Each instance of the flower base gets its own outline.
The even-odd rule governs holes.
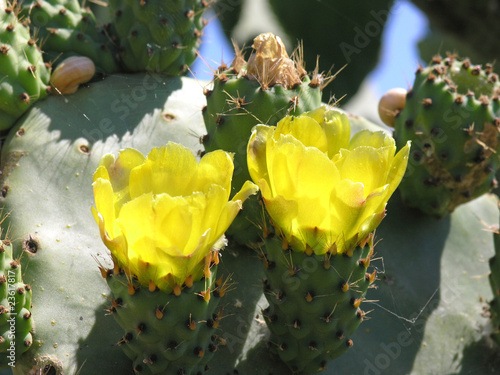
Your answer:
[[[204,278],[188,287],[180,288],[171,293],[166,293],[157,289],[151,291],[128,279],[123,272],[117,274],[108,271],[106,280],[113,293],[112,305],[109,310],[125,333],[118,343],[133,363],[133,370],[138,374],[188,375],[201,374],[208,369],[207,365],[217,348],[217,329],[221,315],[216,309],[224,286],[219,282],[215,282],[215,269],[212,270],[210,279]]]

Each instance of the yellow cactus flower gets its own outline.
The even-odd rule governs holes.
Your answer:
[[[386,203],[399,184],[405,172],[410,148],[409,143],[397,153],[394,139],[382,131],[374,132],[363,130],[350,137],[350,126],[348,118],[337,110],[327,110],[324,106],[296,117],[290,116],[284,118],[275,126],[256,125],[253,130],[247,149],[248,164],[250,175],[260,188],[265,205],[274,225],[296,251],[312,252],[316,254],[348,252],[364,241],[371,232],[379,225],[385,214]]]
[[[163,147],[153,149],[147,157],[135,149],[123,149],[116,159],[111,153],[103,157],[94,175],[93,186],[95,205],[92,210],[95,219],[99,226],[101,238],[111,252],[115,266],[123,268],[128,275],[137,277],[140,283],[145,286],[155,285],[160,289],[168,292],[182,285],[189,278],[194,281],[201,279],[207,255],[220,244],[223,235],[249,195],[255,194],[259,188],[248,180],[239,192],[229,201],[233,168],[232,156],[224,151],[216,151],[205,154],[198,163],[193,153],[180,144],[170,143]]]

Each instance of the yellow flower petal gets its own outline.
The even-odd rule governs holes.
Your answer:
[[[150,192],[157,194],[166,193],[172,196],[188,195],[192,193],[195,186],[198,164],[194,155],[190,150],[181,145],[173,143],[170,143],[165,146],[152,149],[147,158],[145,163],[133,169],[130,175],[129,187],[130,193],[132,199],[145,193]]]
[[[279,122],[274,133],[274,138],[277,142],[281,135],[290,135],[297,139],[300,139],[300,142],[307,147],[312,146],[326,153],[328,150],[327,137],[320,124],[313,118],[306,115],[295,117],[286,117]]]
[[[217,150],[206,154],[200,160],[198,168],[198,180],[194,191],[204,191],[213,184],[217,184],[223,187],[229,195],[231,188],[231,180],[233,173],[233,157],[221,150]]]
[[[387,181],[390,185],[389,191],[389,196],[391,196],[401,181],[405,173],[407,166],[410,148],[411,143],[409,140],[406,145],[397,153],[392,161],[392,164],[387,177]]]
[[[121,230],[127,239],[130,254],[132,249],[134,249],[137,242],[142,240],[143,237],[154,238],[156,234],[155,231],[155,217],[153,209],[153,193],[146,193],[124,204],[120,211],[117,219]],[[140,248],[140,254],[149,254],[154,250],[150,249]]]
[[[115,214],[114,201],[113,199],[114,195],[111,182],[102,178],[99,178],[94,181],[93,186],[93,190],[94,192],[96,209],[94,214],[94,218],[99,225],[99,220],[97,216],[97,212],[100,214],[104,223],[106,232],[110,238],[115,238],[115,231],[114,227],[115,223]]]
[[[372,132],[368,130],[361,130],[354,135],[349,143],[349,149],[352,150],[357,147],[364,146],[369,146],[375,148],[392,147],[393,149],[392,154],[394,154],[396,148],[394,139],[384,132],[380,131]]]
[[[297,200],[287,200],[280,195],[269,200],[264,199],[265,206],[267,211],[273,220],[273,223],[281,229],[289,240],[293,237],[297,236],[298,234],[295,229],[297,228],[297,220],[299,208]]]
[[[376,148],[364,146],[360,146],[345,154],[342,165],[340,169],[340,174],[343,179],[359,182],[364,185],[364,197],[368,196],[370,192],[381,186],[386,184],[388,174],[390,166],[385,148]]]
[[[363,213],[363,205],[365,204],[364,193],[364,189],[362,184],[358,182],[353,182],[349,180],[340,180],[331,196],[330,209],[330,219],[332,224],[330,227],[336,235],[335,241],[342,242],[356,234],[357,230],[355,224]]]
[[[331,160],[334,156],[334,155],[338,153],[341,148],[346,148],[349,143],[350,135],[350,124],[348,119],[346,115],[338,111],[335,110],[331,110],[325,113],[325,117],[324,130],[328,140],[328,155]]]
[[[254,181],[260,176],[266,178],[268,176],[266,155],[267,155],[266,150],[268,139],[272,139],[273,135],[268,132],[274,132],[274,128],[262,125],[257,125],[252,130],[251,136],[247,148],[247,161],[249,173]]]
[[[240,201],[241,203],[245,201],[249,196],[257,194],[257,193],[259,189],[257,185],[250,181],[245,181],[244,185],[242,187],[238,193],[236,193],[232,200],[234,202]]]
[[[322,124],[325,120],[325,117],[327,113],[327,109],[326,106],[320,106],[318,108],[308,112],[302,114],[301,116],[306,116],[311,118],[315,120],[318,124]]]
[[[103,165],[99,165],[95,172],[93,176],[93,182],[94,182],[99,179],[103,179],[109,181],[110,181],[110,177],[108,171],[108,169]],[[105,158],[106,158],[109,156],[113,157],[113,162],[114,160],[114,159],[113,155],[106,155]]]

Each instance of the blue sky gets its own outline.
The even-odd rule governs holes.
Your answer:
[[[397,87],[408,88],[412,81],[419,61],[416,43],[425,34],[428,25],[425,17],[411,2],[397,0],[387,22],[383,37],[383,45],[380,62],[376,68],[368,77],[369,81],[377,95],[381,95],[390,88]],[[227,63],[231,62],[234,56],[232,47],[225,37],[219,24],[216,19],[211,19],[204,32],[200,53],[204,61],[198,58],[192,67],[193,75],[202,80],[211,80],[213,75],[207,64],[214,70],[222,60]]]

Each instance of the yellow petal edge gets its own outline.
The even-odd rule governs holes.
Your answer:
[[[351,138],[349,121],[346,115],[339,111],[322,107],[298,116],[286,116],[275,126],[258,125],[253,129],[247,148],[248,167],[251,178],[259,186],[266,209],[274,226],[295,251],[312,251],[316,254],[351,252],[356,246],[365,242],[370,233],[374,231],[384,217],[387,202],[399,184],[406,170],[410,146],[409,142],[397,153],[394,139],[382,131],[373,132],[363,129]]]
[[[153,285],[166,292],[182,286],[188,278],[195,282],[203,277],[206,266],[215,256],[223,242],[224,234],[249,196],[257,193],[259,187],[248,180],[232,200],[229,200],[234,165],[232,155],[220,150],[205,154],[199,162],[190,150],[176,143],[169,143],[165,146],[152,149],[147,157],[138,151],[130,148],[120,151],[118,157],[108,153],[101,160],[93,177],[93,187],[95,206],[91,209],[98,226],[102,240],[109,249],[116,268],[123,269],[129,277],[135,276],[145,288]]]

